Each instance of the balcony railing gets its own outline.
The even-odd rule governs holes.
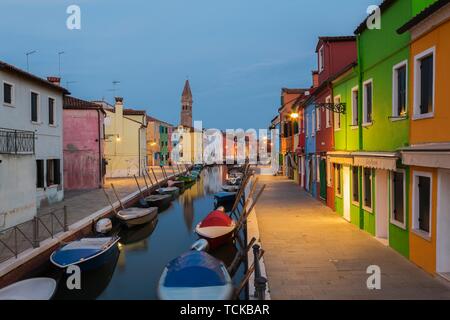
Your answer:
[[[35,133],[30,131],[26,131],[10,129],[0,128],[0,154],[16,154],[30,155],[34,154],[35,150]]]

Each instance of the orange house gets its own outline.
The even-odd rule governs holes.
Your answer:
[[[410,210],[409,214],[411,223],[410,242],[410,259],[420,267],[431,273],[437,273],[450,279],[450,40],[450,3],[446,0],[440,0],[431,5],[399,29],[398,33],[403,33],[409,30],[412,37],[409,67],[409,96],[411,108],[409,115],[411,123],[410,128],[410,146],[402,150],[402,162],[411,167],[410,191]]]

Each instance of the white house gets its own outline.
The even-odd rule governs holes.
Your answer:
[[[63,96],[69,92],[65,89],[59,86],[59,78],[51,77],[46,80],[31,74],[4,62],[0,61],[0,186],[0,230],[31,219],[41,205],[61,201],[64,195],[62,170],[63,166],[62,131],[62,114]]]

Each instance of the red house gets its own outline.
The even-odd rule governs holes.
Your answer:
[[[329,207],[334,209],[334,203],[333,176],[331,166],[327,161],[326,155],[328,151],[334,150],[334,130],[340,130],[340,114],[333,112],[331,107],[326,106],[333,103],[332,81],[336,74],[355,62],[357,58],[356,38],[353,36],[339,36],[337,37],[319,37],[316,50],[318,65],[318,87],[314,92],[314,100],[317,107],[315,121],[316,140],[317,182],[317,197],[321,200],[327,203]]]

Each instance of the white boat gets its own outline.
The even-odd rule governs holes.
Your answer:
[[[160,188],[156,190],[159,194],[164,195],[175,195],[179,193],[179,188],[177,187],[166,187],[164,188]]]
[[[204,252],[194,250],[186,253],[168,263],[165,268],[161,276],[158,287],[158,297],[162,300],[228,300],[232,299],[234,291],[232,280],[224,264],[219,260]]]
[[[50,300],[53,296],[56,290],[57,284],[55,280],[50,278],[32,278],[34,279],[29,279],[15,283],[0,290],[0,300]]]
[[[132,227],[140,225],[146,224],[152,221],[157,217],[158,213],[158,207],[142,208],[138,208],[132,207],[134,208],[129,208],[118,211],[116,216],[120,221],[127,225],[127,227]]]
[[[235,192],[239,191],[240,187],[239,185],[223,185],[222,188],[223,191],[230,192]]]
[[[201,222],[196,226],[195,231],[200,237],[205,239],[208,241],[210,249],[213,250],[228,242],[233,238],[233,234],[236,227],[236,222],[227,215],[227,214],[220,210],[217,210],[212,212]]]

